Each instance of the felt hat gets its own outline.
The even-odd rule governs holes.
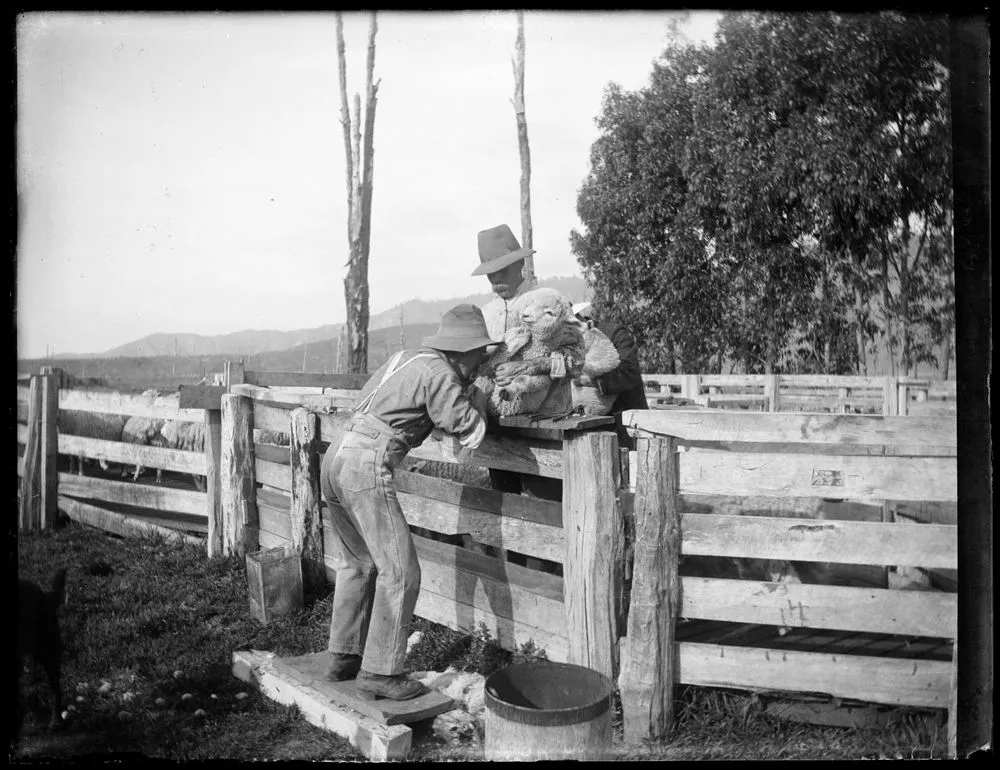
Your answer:
[[[591,302],[581,302],[573,305],[572,308],[572,312],[577,316],[585,320],[592,319],[594,314],[592,304]]]
[[[508,225],[504,224],[478,232],[478,247],[481,264],[473,271],[471,275],[482,275],[496,272],[534,253],[535,250],[521,247]]]
[[[490,338],[482,312],[477,306],[470,304],[460,304],[447,311],[442,317],[437,334],[423,339],[422,345],[443,351],[464,352],[496,344],[502,341]]]

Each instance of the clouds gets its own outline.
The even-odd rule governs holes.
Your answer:
[[[28,13],[18,18],[18,172],[20,196],[17,287],[19,356],[38,356],[46,350],[94,353],[153,332],[219,333],[254,327],[301,328],[342,321],[346,230],[345,181],[333,14],[327,13],[184,14]],[[370,277],[373,312],[416,297],[439,298],[480,291],[484,281],[474,278],[476,231],[506,221],[519,233],[519,160],[512,104],[515,16],[510,12],[412,13],[380,13],[375,76],[381,79],[375,134],[375,179]],[[532,216],[540,275],[579,274],[568,248],[569,230],[576,226],[575,193],[584,178],[603,89],[611,79],[630,89],[643,85],[666,39],[667,14],[527,13],[526,102],[532,157]],[[350,94],[362,90],[368,15],[344,15]]]

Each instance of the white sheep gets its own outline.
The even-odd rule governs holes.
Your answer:
[[[59,410],[57,416],[57,431],[63,434],[112,441],[121,441],[123,430],[127,420],[124,415],[106,414],[72,410]],[[81,454],[76,458],[78,462],[77,471],[79,475],[83,475],[85,457]],[[106,460],[100,459],[99,463],[101,468],[106,471],[110,468]]]
[[[204,423],[173,420],[168,420],[160,427],[160,445],[168,448],[192,452],[204,452],[206,432]],[[196,474],[191,474],[197,491],[205,491],[206,485],[204,477]]]

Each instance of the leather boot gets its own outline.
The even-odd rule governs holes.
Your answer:
[[[325,677],[329,681],[335,682],[355,678],[360,670],[362,660],[361,655],[356,654],[334,653],[329,653],[330,662]]]
[[[408,678],[407,674],[385,675],[371,674],[361,669],[356,680],[356,690],[358,697],[364,700],[374,700],[380,697],[398,701],[411,699],[419,696],[429,691],[421,682]]]

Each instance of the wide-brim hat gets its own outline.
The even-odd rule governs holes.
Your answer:
[[[508,225],[504,224],[478,232],[478,247],[481,264],[473,271],[471,275],[482,275],[496,272],[534,253],[534,249],[522,248]]]
[[[442,317],[437,334],[426,338],[421,342],[425,346],[444,351],[457,352],[464,352],[500,343],[501,341],[490,338],[482,311],[477,306],[470,304],[461,304],[450,309]]]

